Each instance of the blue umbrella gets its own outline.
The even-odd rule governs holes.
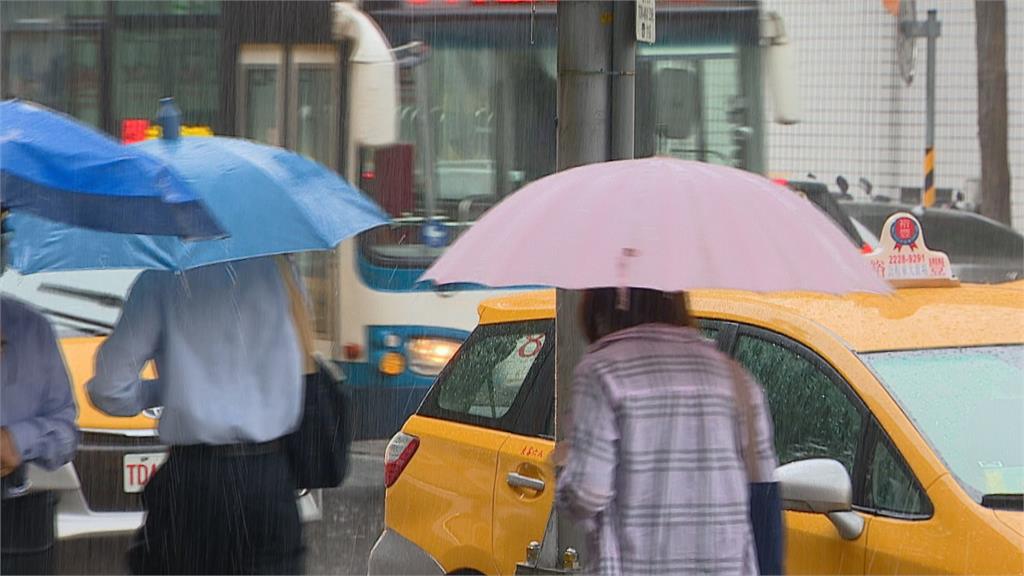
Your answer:
[[[0,102],[0,199],[5,210],[38,216],[76,226],[126,233],[177,235],[190,238],[210,238],[225,233],[185,181],[163,162],[143,152],[120,144],[103,134],[67,116],[27,102],[10,100]]]
[[[10,266],[24,273],[64,270],[130,268],[185,270],[214,263],[277,254],[327,249],[360,232],[387,222],[386,216],[377,205],[330,170],[293,152],[244,140],[221,137],[198,137],[152,140],[131,146],[169,163],[196,190],[225,229],[229,237],[215,240],[184,242],[175,237],[116,234],[77,228],[23,214],[10,215],[13,236],[10,246]]]

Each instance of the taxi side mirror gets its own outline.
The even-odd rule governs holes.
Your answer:
[[[828,459],[807,459],[780,466],[776,471],[776,478],[780,485],[784,509],[793,511],[825,514],[835,526],[841,537],[847,540],[856,540],[864,531],[864,519],[852,510],[852,482],[846,468],[836,460]]]

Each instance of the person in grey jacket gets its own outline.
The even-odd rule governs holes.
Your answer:
[[[2,487],[2,504],[0,508],[0,574],[45,574],[54,572],[55,518],[55,496],[49,491],[29,491],[25,465],[29,463],[54,470],[73,459],[80,436],[76,426],[76,408],[66,367],[51,326],[45,317],[25,302],[0,294],[0,407],[0,483]]]

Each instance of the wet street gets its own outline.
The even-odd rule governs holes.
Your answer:
[[[367,558],[370,550],[383,527],[384,490],[383,485],[383,452],[386,441],[363,441],[354,443],[350,464],[350,472],[343,486],[337,489],[323,491],[323,519],[319,522],[306,524],[304,536],[307,547],[306,568],[307,574],[331,574],[338,575],[365,574]],[[130,540],[126,537],[101,540],[82,540],[61,542],[58,574],[128,574],[124,555]]]
[[[308,574],[366,574],[367,560],[370,550],[383,528],[384,484],[383,459],[384,441],[356,442],[350,465],[352,470],[341,488],[323,491],[323,517],[320,522],[306,525],[305,539],[308,546],[306,564]]]

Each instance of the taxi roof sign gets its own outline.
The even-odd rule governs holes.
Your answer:
[[[122,120],[122,136],[121,140],[122,144],[130,144],[158,138],[162,135],[162,127],[158,124],[151,124],[149,120],[145,119],[130,118]],[[180,135],[190,137],[196,136],[201,137],[207,137],[214,136],[213,130],[208,126],[203,125],[191,126],[183,126],[180,127]]]
[[[883,227],[878,249],[868,254],[868,258],[876,272],[896,288],[917,287],[958,286],[960,281],[953,276],[948,256],[942,252],[930,250],[925,243],[923,228],[915,216],[907,212],[897,212],[889,216]]]

